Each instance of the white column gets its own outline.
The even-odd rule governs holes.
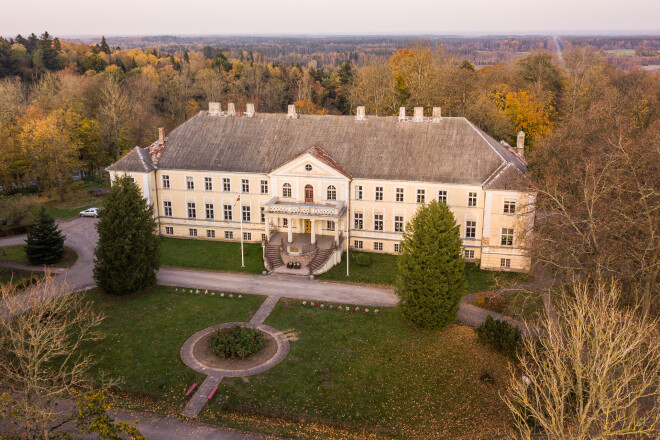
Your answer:
[[[339,244],[339,221],[341,221],[341,219],[337,219],[337,221],[334,221],[334,237],[335,243]]]
[[[269,232],[270,218],[271,217],[265,216],[265,233],[266,239],[269,239]]]
[[[294,218],[290,217],[288,219],[288,242],[289,244],[293,242],[293,229],[292,231],[293,223],[293,219]]]
[[[315,221],[313,218],[311,221],[311,242],[313,245],[316,241],[315,228]]]

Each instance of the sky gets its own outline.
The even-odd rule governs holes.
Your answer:
[[[98,35],[375,35],[393,34],[422,35],[548,34],[593,33],[660,33],[660,0],[393,0],[108,0],[0,0],[0,35],[9,36],[47,31],[56,36]]]

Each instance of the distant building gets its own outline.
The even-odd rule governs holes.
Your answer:
[[[145,148],[136,147],[108,168],[112,178],[125,173],[133,177],[154,209],[161,235],[216,240],[239,241],[242,219],[244,240],[254,242],[263,241],[266,268],[281,270],[283,263],[297,261],[313,273],[321,273],[339,262],[346,247],[362,251],[395,253],[399,251],[404,228],[420,205],[434,199],[447,203],[459,224],[466,261],[479,261],[484,269],[524,271],[529,269],[530,261],[526,248],[527,236],[532,226],[535,195],[526,176],[526,162],[523,157],[524,133],[519,133],[517,149],[496,141],[463,117],[441,117],[439,108],[433,109],[433,117],[424,117],[423,108],[416,108],[413,117],[406,116],[404,108],[398,117],[374,117],[365,115],[364,107],[358,107],[357,116],[299,115],[291,105],[288,114],[256,114],[251,104],[245,113],[236,112],[232,103],[224,113],[218,103],[209,103],[209,111],[201,111],[165,136],[161,128],[158,141]]]

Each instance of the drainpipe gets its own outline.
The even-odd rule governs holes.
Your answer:
[[[161,228],[160,211],[159,213],[160,207],[159,203],[158,190],[157,168],[155,165],[154,170],[155,188],[156,208],[155,210],[157,223],[158,227],[158,234],[161,238],[162,237]]]
[[[347,202],[346,225],[346,244],[347,248],[346,253],[347,256],[346,276],[349,277],[349,259],[350,237],[350,194],[352,194],[351,181],[349,179],[349,188],[347,198]]]

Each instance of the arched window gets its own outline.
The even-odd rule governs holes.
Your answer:
[[[284,183],[282,187],[282,197],[289,198],[291,197],[291,185],[288,183]]]
[[[305,191],[305,203],[313,203],[314,201],[314,193],[313,186],[309,184],[307,185],[306,185],[304,189]]]
[[[337,196],[337,192],[335,186],[331,185],[327,187],[327,200],[336,200]]]

